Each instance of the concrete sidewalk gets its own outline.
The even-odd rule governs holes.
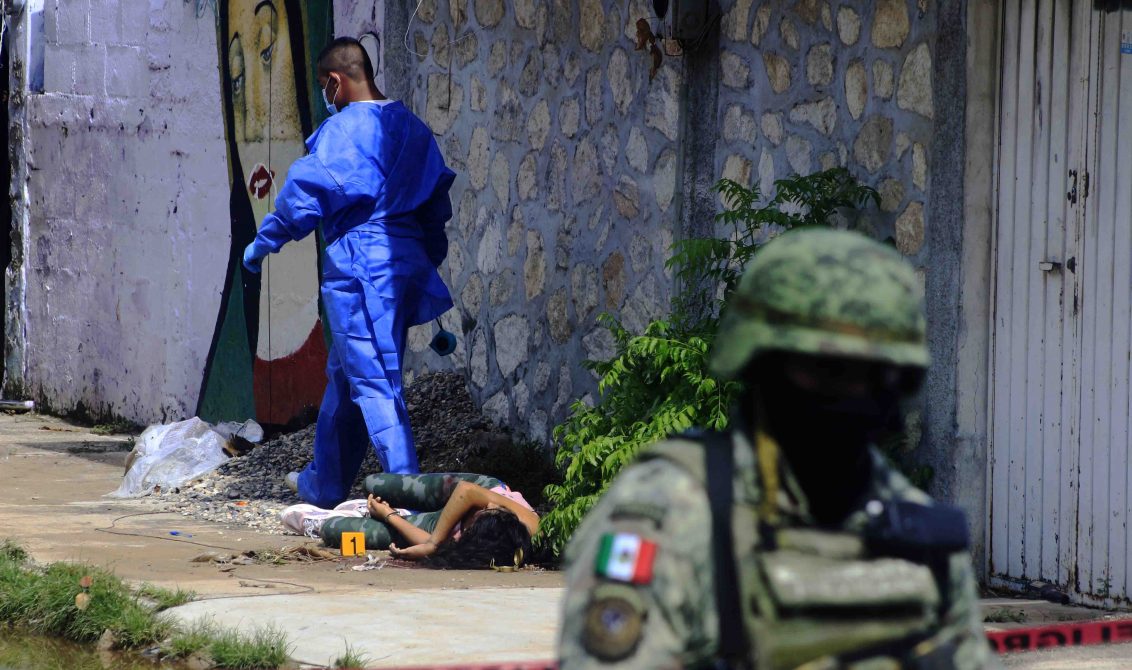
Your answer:
[[[440,571],[389,566],[364,572],[350,570],[345,561],[240,565],[192,562],[206,552],[238,554],[250,550],[276,550],[309,542],[303,537],[260,534],[246,528],[189,520],[174,512],[164,512],[148,500],[122,501],[102,497],[119,486],[127,446],[125,438],[98,436],[49,416],[0,415],[0,539],[10,538],[25,546],[37,561],[77,561],[108,567],[127,580],[194,590],[202,599],[175,611],[183,619],[206,616],[225,626],[277,625],[295,645],[294,658],[310,664],[328,664],[344,651],[346,643],[370,657],[373,666],[495,661],[552,658],[562,578],[557,572],[528,570],[512,573],[485,571]]]
[[[346,643],[369,659],[369,668],[460,663],[500,663],[551,659],[558,622],[558,604],[561,588],[472,588],[468,589],[416,589],[322,593],[199,601],[173,610],[183,621],[209,617],[225,627],[236,626],[247,629],[268,622],[286,631],[294,645],[291,657],[303,664],[328,665],[344,651]]]

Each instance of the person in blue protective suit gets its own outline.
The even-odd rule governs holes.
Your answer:
[[[289,473],[287,483],[306,502],[328,509],[345,500],[364,457],[368,435],[385,472],[411,474],[419,470],[402,389],[402,361],[408,327],[433,320],[454,305],[437,269],[448,253],[444,224],[453,215],[448,193],[455,175],[445,164],[431,130],[401,103],[389,100],[375,87],[371,61],[357,39],[337,38],[318,57],[318,80],[331,115],[306,142],[309,154],[292,164],[276,202],[276,211],[267,215],[244,255],[245,269],[258,274],[263,259],[290,241],[302,239],[320,225],[325,243],[321,266],[321,292],[331,338],[327,369],[328,382],[317,421],[313,461],[302,473]]]

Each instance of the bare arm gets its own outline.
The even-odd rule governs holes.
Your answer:
[[[428,541],[430,536],[428,532],[415,526],[406,519],[398,514],[395,509],[380,497],[370,494],[367,499],[367,506],[370,517],[380,521],[399,533],[412,545],[420,544]]]
[[[435,545],[449,538],[457,524],[470,512],[486,508],[488,503],[484,494],[489,493],[486,489],[462,480],[456,486],[441,512],[439,519],[428,541]]]
[[[426,531],[415,526],[403,517],[396,513],[394,513],[386,518],[385,523],[405,538],[410,545],[425,543],[429,540],[430,534]]]
[[[525,526],[532,537],[536,534],[538,530],[539,518],[538,514],[520,503],[511,499],[489,490],[478,487],[487,497],[487,503],[493,503],[515,514],[520,521]]]

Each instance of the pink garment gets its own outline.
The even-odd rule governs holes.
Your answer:
[[[499,485],[490,489],[489,490],[520,504],[529,510],[534,511],[533,507],[525,499],[521,493],[510,489],[504,484]]]

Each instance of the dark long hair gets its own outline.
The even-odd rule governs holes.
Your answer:
[[[459,539],[449,539],[439,544],[436,551],[423,562],[429,567],[443,569],[486,569],[493,566],[506,567],[521,565],[532,553],[532,544],[530,532],[514,513],[505,509],[491,509],[479,512],[471,523],[465,526]]]

